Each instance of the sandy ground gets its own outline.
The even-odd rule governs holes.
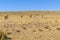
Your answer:
[[[60,12],[58,11],[59,12],[53,11],[34,11],[36,12],[33,11],[31,12],[1,12],[0,15],[0,30],[3,30],[5,34],[6,32],[7,36],[11,38],[11,40],[60,40]]]

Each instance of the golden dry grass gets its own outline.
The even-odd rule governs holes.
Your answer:
[[[9,37],[13,40],[60,40],[60,12],[58,11],[31,11],[29,12],[1,12],[0,15],[0,30],[3,30],[7,35]]]

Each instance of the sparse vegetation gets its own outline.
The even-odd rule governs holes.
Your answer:
[[[12,13],[9,12],[6,14],[6,12],[4,12],[4,14],[3,13],[0,14],[0,27],[3,31],[0,31],[0,40],[60,40],[60,36],[59,36],[60,35],[60,14],[58,12],[55,13],[55,12],[49,12],[48,10],[46,13],[45,11],[40,11],[40,12],[39,11],[38,12],[32,11],[32,12],[11,12]],[[57,15],[56,13],[58,13]],[[4,32],[6,32],[6,34]],[[3,31],[5,31],[3,32]],[[8,15],[7,15],[8,14]]]
[[[11,40],[11,38],[7,37],[6,33],[5,35],[4,32],[0,30],[0,40]]]

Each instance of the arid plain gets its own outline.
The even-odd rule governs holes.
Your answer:
[[[23,11],[21,12],[0,12],[0,30],[2,30],[7,36],[11,38],[11,40],[60,40],[60,11]]]

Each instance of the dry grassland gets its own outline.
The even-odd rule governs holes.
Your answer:
[[[4,31],[4,33],[6,33],[8,37],[12,38],[10,39],[13,40],[60,40],[60,12],[58,11],[31,11],[29,12],[0,12],[0,30]]]

